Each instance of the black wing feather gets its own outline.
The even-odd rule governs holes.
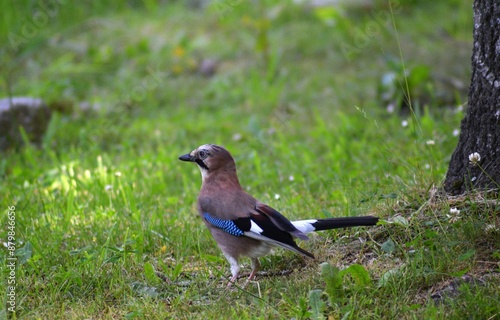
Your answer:
[[[303,240],[308,240],[309,238],[303,233],[299,230],[284,216],[279,212],[271,207],[261,203],[257,203],[255,210],[263,216],[267,217],[272,224],[277,228],[274,229],[279,229],[288,233]]]

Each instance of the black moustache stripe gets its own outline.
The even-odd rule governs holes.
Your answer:
[[[209,169],[207,165],[206,167],[206,164],[200,159],[196,159],[195,162],[201,167],[207,170],[208,171]]]

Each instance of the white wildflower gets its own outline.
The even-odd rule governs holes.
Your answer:
[[[395,106],[392,102],[391,104],[387,105],[386,109],[388,113],[393,113],[395,110]]]
[[[469,155],[469,159],[470,163],[474,166],[478,164],[481,160],[481,157],[479,153],[475,152]]]
[[[105,186],[105,191],[109,191],[113,189],[113,186],[108,184],[108,185]]]
[[[401,123],[402,127],[407,127],[408,125],[408,121],[407,120],[403,120]]]
[[[449,214],[447,214],[447,216],[450,222],[453,223],[457,222],[460,218],[460,210],[455,207],[454,208],[450,208],[449,212],[451,213]]]
[[[489,224],[485,226],[484,230],[487,232],[493,232],[498,230],[498,228],[493,224]]]
[[[292,175],[289,176],[289,181],[294,181],[294,176]]]
[[[453,132],[453,136],[455,136],[455,137],[459,135],[460,131],[459,129],[454,129]]]
[[[426,144],[429,145],[434,145],[435,143],[435,141],[433,140],[430,140],[426,141]]]
[[[275,194],[274,197],[276,200],[280,199],[280,195],[279,194]]]
[[[233,133],[232,140],[235,141],[240,141],[242,138],[242,134],[240,133],[235,133],[234,135]]]

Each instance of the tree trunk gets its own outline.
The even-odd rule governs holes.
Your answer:
[[[475,189],[499,189],[500,183],[500,0],[475,0],[473,5],[474,13],[474,44],[472,58],[472,77],[469,89],[467,113],[461,124],[461,131],[458,144],[452,156],[444,184],[444,188],[447,193],[454,195],[462,194]],[[478,153],[480,157],[479,162],[477,156],[470,159],[470,155]]]

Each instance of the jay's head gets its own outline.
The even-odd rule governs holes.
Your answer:
[[[179,160],[191,162],[195,162],[200,169],[202,174],[202,178],[204,179],[215,172],[222,170],[228,171],[235,172],[236,169],[234,160],[229,152],[223,147],[211,144],[206,144],[201,146],[187,154],[180,156]]]

